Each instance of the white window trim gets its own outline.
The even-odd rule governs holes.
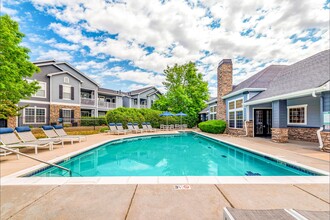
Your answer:
[[[237,128],[236,125],[236,112],[238,111],[242,111],[243,115],[243,124],[244,124],[244,98],[242,97],[243,98],[239,98],[229,101],[228,100],[228,127],[230,128],[239,129],[243,129],[244,127],[244,125],[243,126],[243,128]],[[234,127],[230,127],[230,122],[229,124],[230,118],[230,114],[229,114],[230,112],[234,112]],[[236,101],[239,101],[237,100],[242,100],[242,107],[240,108],[236,108]],[[230,102],[234,102],[234,109],[229,110],[229,103],[232,103]]]
[[[301,105],[287,106],[287,125],[298,125],[296,126],[303,125],[307,125],[307,109],[308,105],[306,103],[305,105]],[[304,123],[290,123],[290,109],[292,109],[293,108],[304,108]]]
[[[23,109],[23,124],[41,124],[46,124],[47,113],[47,109],[45,108],[35,106],[33,107],[27,107]],[[25,109],[34,109],[34,122],[28,122],[26,123],[25,118]],[[44,121],[45,122],[36,122],[36,110],[39,109],[43,109],[45,110]]]
[[[212,111],[211,112],[211,108],[217,107],[216,103],[215,105],[211,105],[209,108],[209,116],[210,114],[209,120],[216,120],[216,113],[218,112],[214,111],[216,112]]]
[[[43,84],[45,89],[44,88],[45,92],[45,95],[43,96],[39,96],[35,94],[32,94],[31,97],[40,98],[47,98],[47,83],[45,82],[35,80],[27,79],[26,80],[30,83],[34,81],[37,81],[39,85]]]
[[[70,81],[69,77],[64,77],[63,80],[63,82],[69,84],[70,82]]]
[[[73,86],[69,85],[62,84],[63,88],[63,92],[62,90],[63,94],[63,100],[71,100],[71,87]],[[70,98],[64,98],[64,87],[66,87],[70,89]]]

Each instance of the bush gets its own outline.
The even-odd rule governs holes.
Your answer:
[[[145,121],[145,120],[144,116],[140,113],[139,109],[132,108],[128,108],[120,107],[122,108],[117,108],[113,110],[109,110],[106,115],[106,120],[107,124],[110,123],[122,123],[124,127],[127,127],[127,123],[130,122],[134,123],[135,122],[139,123],[140,124]]]
[[[221,134],[225,131],[226,127],[226,122],[222,120],[210,120],[208,121],[202,122],[198,124],[198,127],[204,132],[218,134],[222,133]]]
[[[106,122],[106,121],[105,117],[82,117],[81,120],[81,126],[100,126],[108,124]]]
[[[133,122],[138,122],[141,127],[141,122],[150,122],[153,127],[158,128],[160,127],[160,124],[166,124],[168,121],[168,124],[179,124],[180,122],[180,117],[174,116],[164,117],[158,116],[163,112],[161,111],[150,109],[143,109],[127,108],[121,107],[123,108],[118,108],[113,110],[109,110],[106,115],[106,119],[107,123],[122,123],[125,128],[128,122],[130,122],[135,123]],[[184,122],[184,116],[183,118],[183,124]]]

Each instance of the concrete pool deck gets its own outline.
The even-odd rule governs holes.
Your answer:
[[[313,185],[225,185],[191,185],[191,190],[175,190],[174,185],[165,185],[57,185],[35,186],[31,185],[25,186],[6,186],[1,188],[1,219],[107,219],[144,219],[222,219],[222,214],[223,207],[232,207],[246,209],[269,209],[292,208],[304,210],[329,211],[329,185],[325,184]]]
[[[158,185],[140,184],[138,179],[126,179],[126,184],[118,184],[112,179],[98,180],[96,184],[93,179],[86,177],[83,183],[78,179],[67,182],[63,179],[56,184],[46,180],[36,180],[37,184],[28,180],[26,183],[23,177],[20,183],[5,178],[1,178],[1,219],[11,218],[16,219],[146,219],[221,219],[223,207],[230,206],[237,208],[267,209],[284,208],[294,208],[308,210],[322,210],[329,211],[330,207],[329,202],[329,177],[322,177],[322,181],[316,181],[310,180],[303,184],[289,178],[280,184],[273,184],[278,182],[275,177],[254,177],[249,178],[237,177],[245,179],[244,184],[232,184],[232,177],[224,178],[216,184],[203,184],[203,178],[198,182],[201,184],[192,184],[190,190],[175,190],[175,183],[191,184],[197,180],[189,181],[181,181],[180,178],[161,182],[157,178]],[[285,159],[300,164],[329,172],[330,153],[319,152],[317,144],[311,143],[291,141],[286,144],[273,143],[268,139],[240,137],[233,137],[225,135],[208,135],[214,138]],[[64,148],[55,147],[54,151],[41,150],[37,157],[46,160],[52,160],[77,151],[85,149],[91,145],[118,138],[117,135],[96,134],[88,136],[88,141],[71,145],[66,144]],[[40,163],[23,157],[19,160],[13,155],[1,158],[0,165],[1,177],[7,176],[22,170],[32,167]],[[34,156],[33,149],[22,151]],[[120,138],[137,135],[121,135]],[[172,132],[158,132],[162,133],[174,133]],[[317,184],[313,182],[323,183],[325,184]]]

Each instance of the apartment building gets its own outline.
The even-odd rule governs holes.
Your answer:
[[[63,120],[64,123],[78,124],[77,119],[83,117],[96,116],[104,116],[108,110],[114,109],[119,107],[142,108],[151,108],[153,103],[161,93],[156,87],[148,87],[128,92],[123,92],[105,88],[101,88],[99,84],[89,77],[68,63],[64,62],[57,62],[54,60],[48,60],[33,63],[39,67],[41,71],[28,80],[37,80],[41,88],[29,100],[21,100],[17,106],[24,106],[28,105],[22,112],[20,117],[9,119],[0,123],[4,127],[11,127],[24,125],[38,127],[45,124],[53,124]]]

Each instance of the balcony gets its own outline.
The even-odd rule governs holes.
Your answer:
[[[137,106],[139,105],[135,104],[132,104],[131,108],[132,107],[133,108],[148,108],[146,104],[140,104],[140,107]]]
[[[83,105],[87,105],[94,106],[95,104],[95,99],[85,98],[81,98],[81,104]]]
[[[111,109],[116,108],[116,103],[104,102],[100,102],[99,100],[98,105],[98,107],[101,108]]]

